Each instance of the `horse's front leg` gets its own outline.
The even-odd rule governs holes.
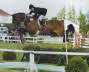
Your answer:
[[[39,29],[36,33],[36,35],[39,35],[40,32]]]

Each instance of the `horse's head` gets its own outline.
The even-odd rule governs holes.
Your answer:
[[[26,16],[24,23],[26,26],[27,31],[31,34],[36,34],[37,30],[38,32],[38,27],[37,20],[29,16]]]

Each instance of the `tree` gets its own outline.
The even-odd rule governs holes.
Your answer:
[[[84,34],[87,32],[87,27],[86,20],[86,16],[82,13],[81,9],[79,15],[78,19],[80,26],[80,31],[83,35]]]
[[[68,14],[67,15],[67,19],[75,23],[76,23],[76,12],[73,6],[71,9],[70,7]]]
[[[65,70],[66,68],[66,72],[88,72],[88,65],[85,60],[84,60],[80,57],[73,57],[69,62],[69,64],[67,64]]]
[[[57,17],[58,20],[65,20],[66,19],[71,21],[75,23],[77,23],[76,11],[75,11],[74,7],[70,8],[68,12],[67,12],[65,7],[63,8],[58,12]]]
[[[52,17],[51,21],[52,20],[58,21],[56,20],[58,20],[57,17]]]
[[[64,20],[66,17],[66,11],[65,7],[63,8],[58,12],[57,17],[58,20]]]

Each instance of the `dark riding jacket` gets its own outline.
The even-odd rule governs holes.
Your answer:
[[[29,15],[30,14],[35,13],[35,15],[33,16],[44,15],[45,16],[47,12],[47,9],[45,8],[34,7],[34,11],[30,11]]]

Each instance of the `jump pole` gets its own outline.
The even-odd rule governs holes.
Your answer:
[[[68,51],[68,47],[66,39],[67,39],[66,35],[66,31],[65,22],[64,23],[64,32],[65,38],[65,42],[66,54],[66,64],[68,64],[68,57],[67,53]]]

